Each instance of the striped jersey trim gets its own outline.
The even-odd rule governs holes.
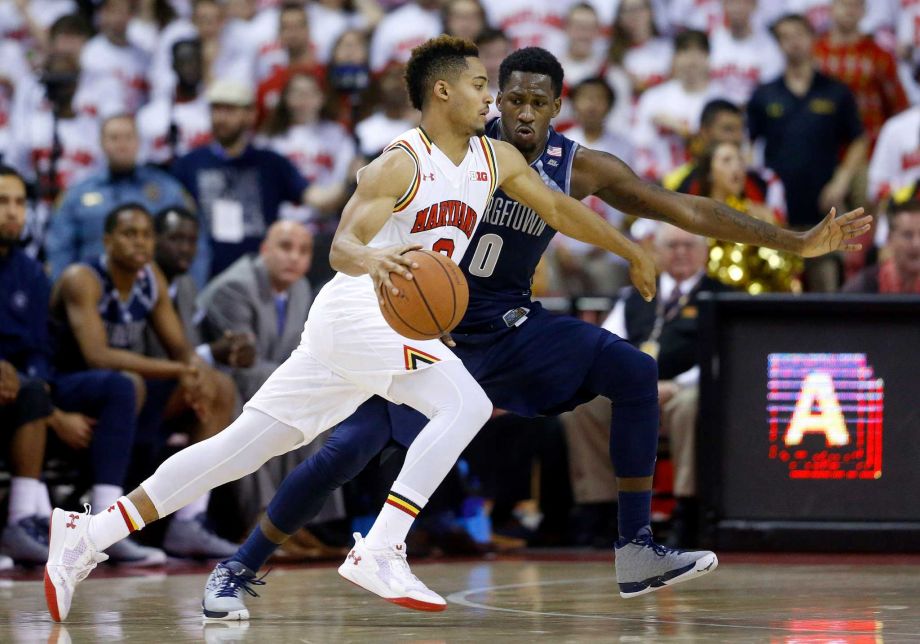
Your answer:
[[[431,150],[433,143],[430,138],[421,126],[416,128],[419,133],[423,143],[425,145],[427,153],[431,155]]]
[[[498,174],[497,163],[494,155],[494,151],[491,144],[485,136],[480,136],[479,138],[481,146],[483,147],[484,155],[490,171],[490,196],[493,194],[497,187]]]
[[[401,212],[414,199],[418,192],[421,183],[420,166],[419,158],[413,149],[405,141],[399,140],[388,147],[383,151],[386,152],[395,149],[400,149],[407,153],[415,163],[416,171],[415,177],[406,192],[394,205],[393,212]]]
[[[407,498],[391,491],[388,495],[386,503],[395,507],[405,512],[414,518],[418,515],[422,508],[420,507]]]

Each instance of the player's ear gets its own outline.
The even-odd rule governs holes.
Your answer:
[[[560,114],[562,101],[561,96],[555,98],[553,102],[553,118],[557,117]]]
[[[446,101],[449,97],[448,84],[443,80],[439,80],[435,82],[433,89],[433,93],[436,98]]]
[[[500,103],[501,105],[502,97],[503,95],[501,90],[499,90],[495,98],[495,100],[494,104],[496,108],[500,112],[501,112]]]

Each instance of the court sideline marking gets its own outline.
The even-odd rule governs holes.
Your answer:
[[[798,634],[853,635],[853,631],[813,629],[794,629],[772,626],[731,624],[673,619],[661,619],[653,616],[639,617],[622,617],[618,616],[539,611],[503,607],[480,603],[466,599],[471,595],[486,593],[495,591],[556,585],[592,583],[611,580],[610,576],[600,577],[542,581],[502,585],[488,586],[456,592],[447,596],[447,601],[469,608],[533,616],[604,620],[608,621],[633,622],[643,624],[664,624],[722,628],[763,630],[768,631],[790,632]],[[886,636],[916,636],[918,633],[900,633],[883,629],[878,631],[859,633],[870,637],[873,633]]]

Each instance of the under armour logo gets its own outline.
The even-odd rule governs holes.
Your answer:
[[[396,550],[401,551],[403,548],[403,544],[399,544],[395,546],[395,548]]]
[[[65,527],[68,528],[75,529],[76,527],[76,522],[79,518],[79,514],[70,514],[69,517],[71,521],[67,523]]]
[[[107,509],[108,512],[113,512],[115,508],[115,507],[113,504],[111,507],[110,505]]]
[[[435,174],[432,172],[428,174],[422,174],[422,180],[425,181],[434,181],[435,179]]]
[[[353,550],[349,553],[348,558],[352,560],[353,560],[354,565],[358,565],[362,558],[362,557],[356,555],[354,550]]]

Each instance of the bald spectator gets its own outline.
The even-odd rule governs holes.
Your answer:
[[[312,261],[313,237],[302,224],[292,221],[278,221],[270,227],[257,255],[245,255],[211,281],[198,299],[205,316],[203,324],[206,337],[219,338],[229,333],[255,337],[255,360],[251,367],[233,369],[232,373],[243,400],[248,400],[298,345],[312,300],[312,289],[304,277]],[[266,506],[283,479],[301,461],[319,448],[319,442],[272,461],[235,485],[240,504],[238,510],[246,525],[252,525],[257,519],[259,510]],[[341,516],[342,500],[338,494],[327,505],[318,521],[327,520]]]
[[[212,280],[201,294],[199,302],[204,311],[206,335],[221,337],[227,332],[251,334],[256,340],[256,361],[251,367],[235,369],[233,375],[243,399],[248,400],[271,374],[297,347],[312,299],[312,292],[309,284],[304,278],[312,260],[313,238],[307,229],[299,223],[285,220],[276,222],[270,227],[257,255],[245,255]]]

